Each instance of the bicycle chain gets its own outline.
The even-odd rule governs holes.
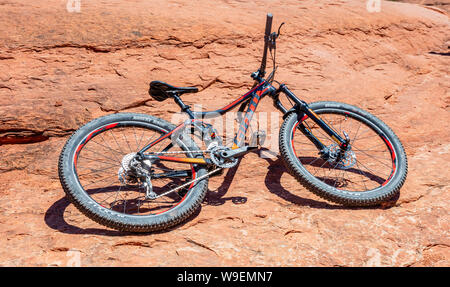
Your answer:
[[[218,168],[211,171],[206,174],[203,175],[198,178],[194,179],[179,186],[156,196],[154,199],[161,197],[176,191],[185,187],[191,184],[201,180],[217,172],[223,168],[218,167]]]
[[[201,180],[215,173],[224,168],[228,168],[233,166],[236,165],[238,160],[233,158],[232,162],[224,163],[220,163],[219,160],[214,157],[214,152],[217,151],[221,150],[224,148],[215,147],[210,150],[190,151],[171,151],[165,152],[149,153],[150,155],[167,154],[173,154],[200,153],[210,153],[212,162],[217,166],[217,168],[198,178],[196,178],[177,187],[163,193],[154,197],[155,198],[150,198],[153,200],[171,193],[183,188],[191,184]]]

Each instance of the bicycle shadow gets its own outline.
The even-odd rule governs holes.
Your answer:
[[[105,228],[106,229],[98,228],[82,228],[69,223],[64,217],[64,214],[67,208],[71,203],[68,199],[64,196],[49,207],[45,213],[44,220],[47,226],[53,229],[66,234],[89,235],[115,236],[140,235],[158,234],[168,232],[181,227],[193,220],[200,214],[203,205],[200,205],[192,215],[182,222],[170,228],[164,230],[144,233],[123,232]],[[227,170],[227,172],[220,187],[215,191],[208,190],[203,203],[207,205],[217,206],[221,205],[230,200],[236,204],[241,204],[247,202],[247,197],[233,196],[235,197],[224,197],[229,189],[240,164],[240,159],[236,166]]]
[[[264,180],[265,185],[269,191],[286,201],[301,206],[307,206],[312,208],[353,210],[362,209],[387,209],[394,206],[399,197],[399,193],[384,204],[366,207],[350,207],[302,197],[293,193],[285,188],[281,183],[281,178],[287,171],[279,155],[276,159],[264,158],[269,164],[268,171]],[[64,213],[66,209],[71,203],[65,196],[51,205],[45,214],[45,223],[51,228],[63,233],[85,235],[87,234],[109,236],[144,235],[165,233],[181,227],[196,218],[201,213],[202,205],[200,205],[194,213],[183,222],[165,230],[153,232],[143,233],[122,232],[109,229],[93,228],[81,228],[67,222],[64,218]],[[247,197],[242,196],[224,197],[227,193],[232,183],[240,165],[241,159],[236,166],[227,170],[220,187],[216,191],[208,190],[203,203],[204,205],[220,206],[230,200],[235,204],[243,204],[247,202]],[[262,149],[254,152],[264,151],[266,149]],[[299,183],[299,187],[303,188]]]
[[[235,204],[243,204],[247,202],[247,197],[238,196],[228,197],[223,197],[228,191],[233,181],[238,169],[242,159],[239,159],[237,165],[227,170],[226,174],[222,182],[217,191],[213,191],[209,189],[207,194],[203,202],[207,205],[217,206],[222,205],[227,201],[231,201]]]
[[[63,197],[50,206],[46,212],[44,218],[45,222],[49,227],[62,233],[84,235],[89,234],[93,235],[114,236],[139,235],[159,234],[171,231],[171,230],[179,228],[193,220],[200,214],[202,208],[201,204],[192,215],[182,222],[174,226],[164,230],[144,233],[123,232],[110,229],[92,228],[81,228],[71,224],[65,220],[64,215],[66,208],[72,203],[65,197]],[[235,204],[241,204],[247,202],[247,197],[233,196],[235,197],[223,197],[229,189],[240,164],[240,159],[235,167],[228,169],[222,183],[216,192],[208,189],[207,193],[203,202],[203,204],[215,206],[221,205],[230,200]]]
[[[283,163],[280,155],[277,155],[276,159],[264,158],[269,164],[268,171],[264,180],[265,185],[270,192],[291,203],[301,206],[307,206],[312,208],[329,209],[357,210],[360,209],[387,209],[394,206],[399,197],[398,193],[386,203],[374,206],[356,207],[346,206],[313,199],[304,198],[293,193],[282,186],[281,181],[281,177],[288,172]],[[240,165],[241,161],[240,159],[238,163],[235,167],[227,170],[227,173],[222,183],[217,192],[209,191],[205,199],[205,204],[217,206],[224,204],[227,200],[231,200],[236,204],[244,203],[247,201],[247,197],[223,197],[228,191]],[[271,151],[265,148],[254,151],[254,153],[260,153],[264,151],[270,152]],[[299,183],[298,186],[304,189]]]
[[[44,220],[48,227],[63,233],[69,234],[84,235],[91,235],[114,236],[125,236],[129,235],[138,236],[145,236],[151,234],[159,234],[167,232],[180,227],[191,221],[196,218],[199,214],[201,210],[201,206],[189,217],[185,221],[167,229],[161,231],[147,232],[141,233],[125,232],[104,228],[84,228],[78,227],[70,223],[65,220],[64,215],[66,208],[72,203],[65,197],[63,197],[50,206],[45,213]]]
[[[283,174],[288,172],[279,154],[275,160],[268,158],[264,158],[269,164],[268,171],[264,181],[266,186],[269,191],[274,194],[287,201],[300,206],[307,206],[312,208],[327,209],[342,209],[347,210],[370,209],[386,209],[390,208],[394,206],[399,197],[399,194],[397,194],[386,203],[374,206],[356,207],[347,206],[331,203],[324,201],[320,201],[301,197],[284,188],[281,183],[281,178]],[[298,183],[301,188],[308,192],[303,186]]]

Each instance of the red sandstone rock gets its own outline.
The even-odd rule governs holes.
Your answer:
[[[0,1],[0,198],[0,266],[41,266],[70,264],[68,252],[79,255],[83,266],[187,266],[201,265],[312,266],[449,266],[449,218],[449,93],[448,66],[449,21],[447,15],[416,5],[383,1],[380,13],[368,13],[364,1],[276,1],[270,4],[263,1],[102,1],[81,1],[81,13],[68,13],[65,1]],[[148,81],[161,80],[181,86],[194,85],[202,90],[197,94],[184,96],[188,104],[200,103],[211,109],[223,106],[251,86],[250,73],[257,68],[261,55],[265,13],[274,13],[274,26],[286,22],[278,42],[278,80],[285,82],[305,101],[334,100],[357,105],[377,115],[393,128],[405,145],[409,158],[410,172],[399,199],[392,207],[369,209],[349,209],[326,202],[305,190],[283,168],[280,159],[263,159],[252,153],[243,159],[233,182],[224,181],[224,176],[212,179],[209,193],[200,213],[184,224],[168,232],[148,235],[123,234],[100,226],[85,217],[66,200],[57,177],[57,158],[67,136],[82,124],[101,115],[123,111],[143,112],[168,119],[179,109],[173,102],[156,102],[147,95]],[[260,105],[260,111],[273,112],[271,101],[266,99]],[[233,204],[238,196],[247,198],[245,204]]]
[[[412,3],[423,6],[423,7],[434,10],[438,12],[445,13],[449,13],[450,11],[450,1],[446,0],[403,0],[400,2]]]

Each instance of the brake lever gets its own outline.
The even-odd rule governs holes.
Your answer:
[[[272,32],[269,37],[269,49],[271,50],[275,48],[277,35],[275,32]]]
[[[276,32],[272,32],[269,36],[269,47],[271,50],[275,48],[276,48],[276,39],[279,37],[281,28],[285,23],[284,21],[280,26],[279,26],[277,34]]]
[[[277,38],[280,34],[280,30],[281,28],[285,23],[286,22],[282,22],[278,29],[278,31],[276,36]]]

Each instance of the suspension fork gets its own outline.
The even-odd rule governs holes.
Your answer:
[[[327,147],[301,122],[308,117],[316,123],[327,134],[339,145],[342,151],[347,150],[349,143],[349,139],[347,136],[343,138],[331,127],[324,121],[309,107],[307,103],[297,98],[294,93],[289,90],[285,84],[281,84],[275,94],[274,99],[274,105],[285,114],[291,111],[286,109],[281,103],[278,98],[278,95],[281,91],[283,93],[295,103],[293,109],[298,115],[301,119],[299,125],[297,126],[308,139],[321,151]]]

